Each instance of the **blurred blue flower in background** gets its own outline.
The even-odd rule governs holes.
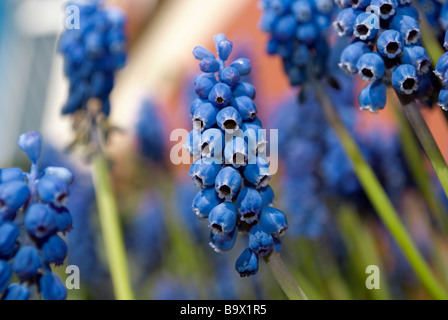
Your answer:
[[[162,258],[165,248],[167,233],[164,218],[165,211],[163,202],[155,192],[147,191],[142,197],[139,206],[137,210],[128,223],[125,234],[126,236],[126,242],[131,259],[136,263],[132,265],[138,269],[134,271],[134,280],[137,285],[141,285],[148,276],[160,266],[162,262]]]
[[[165,154],[165,147],[164,143],[165,139],[164,130],[164,125],[156,108],[154,102],[151,98],[144,98],[139,109],[138,118],[135,128],[138,147],[140,152],[143,157],[158,164],[162,164]]]
[[[326,122],[320,107],[314,98],[312,88],[305,88],[307,100],[298,104],[295,99],[283,104],[276,112],[274,123],[271,127],[279,129],[279,151],[284,167],[282,176],[283,194],[282,201],[289,221],[291,234],[302,237],[315,238],[323,235],[330,211],[335,212],[334,201],[347,201],[355,203],[360,211],[371,210],[371,206],[354,172],[353,168],[334,131]],[[327,89],[339,112],[344,123],[352,133],[359,144],[362,152],[371,165],[394,202],[398,205],[406,187],[413,186],[402,152],[398,137],[395,132],[388,132],[382,127],[357,131],[358,111],[353,106],[353,80],[340,72],[336,78],[342,88],[336,89],[328,86]],[[331,211],[328,206],[332,202]]]

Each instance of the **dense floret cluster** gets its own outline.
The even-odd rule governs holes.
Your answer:
[[[8,168],[0,170],[0,292],[5,300],[26,300],[30,298],[36,298],[35,293],[39,292],[42,298],[46,300],[58,300],[65,299],[66,295],[65,286],[56,274],[52,272],[51,265],[61,265],[65,260],[67,253],[67,246],[61,235],[69,231],[72,226],[72,218],[65,206],[69,193],[68,187],[73,182],[73,174],[64,167],[48,167],[41,171],[37,163],[40,157],[41,147],[41,138],[37,132],[28,132],[20,136],[18,142],[19,147],[27,154],[32,163],[30,173],[24,172],[18,168]],[[19,282],[9,284],[15,274]]]
[[[115,72],[124,66],[126,59],[126,37],[124,28],[126,20],[124,14],[118,9],[110,7],[103,7],[102,0],[93,0],[91,1],[71,1],[66,5],[69,10],[71,5],[79,11],[79,25],[74,21],[72,26],[64,31],[59,41],[59,51],[64,57],[64,72],[70,82],[68,99],[62,110],[62,114],[72,114],[79,110],[86,109],[88,101],[92,98],[97,98],[101,103],[101,112],[107,117],[110,112],[109,95],[113,88]]]
[[[261,0],[260,5],[263,11],[263,15],[260,22],[261,29],[269,34],[270,38],[267,45],[267,52],[272,55],[278,55],[282,58],[284,69],[289,78],[291,85],[295,86],[303,84],[307,78],[307,69],[312,68],[313,76],[319,76],[326,72],[326,61],[330,50],[325,33],[330,25],[333,13],[336,8],[331,0]]]
[[[258,271],[258,259],[269,254],[287,227],[286,217],[283,212],[271,206],[275,196],[268,184],[271,177],[266,152],[266,137],[260,121],[257,117],[257,109],[253,100],[255,96],[255,88],[249,83],[240,81],[241,77],[251,73],[250,61],[245,58],[239,58],[226,67],[226,63],[232,51],[233,43],[222,34],[217,34],[214,38],[218,57],[204,47],[198,46],[194,48],[193,53],[196,59],[200,60],[199,66],[202,72],[194,80],[195,90],[198,97],[191,105],[191,118],[193,122],[193,129],[187,137],[185,147],[194,158],[189,174],[196,185],[201,188],[192,203],[193,211],[199,218],[208,219],[211,232],[209,245],[218,252],[230,250],[234,245],[239,231],[249,233],[249,244],[236,262],[236,269],[242,277],[254,274]]]
[[[430,104],[434,90],[434,78],[431,69],[431,60],[426,50],[420,43],[421,32],[419,24],[419,18],[417,9],[407,1],[387,0],[356,1],[350,0],[336,1],[341,9],[333,25],[340,36],[354,37],[353,42],[346,47],[341,53],[339,66],[349,74],[357,74],[365,81],[369,82],[360,93],[358,99],[361,108],[373,112],[383,109],[386,103],[386,87],[392,86],[399,95],[410,97],[424,103]]]

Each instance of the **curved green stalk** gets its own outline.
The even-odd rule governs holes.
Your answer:
[[[420,107],[413,101],[408,102],[402,96],[398,95],[403,108],[403,111],[412,127],[422,146],[438,178],[448,198],[448,166],[432,134],[427,124],[420,111]]]
[[[440,228],[446,233],[448,233],[448,221],[442,205],[436,195],[436,193],[433,187],[428,173],[425,167],[421,150],[411,127],[398,106],[396,101],[391,99],[389,104],[392,108],[400,126],[400,136],[402,143],[404,154],[410,169],[412,175],[435,220],[438,222]]]
[[[351,135],[341,120],[331,100],[321,82],[313,77],[309,77],[315,90],[315,95],[321,106],[327,120],[337,134],[344,148],[346,153],[352,162],[354,170],[370,201],[381,219],[387,228],[399,245],[426,289],[435,299],[448,299],[448,294],[440,284],[433,274],[431,270],[417,249],[405,227],[400,220],[396,211],[387,195],[370,166],[365,159]]]
[[[342,232],[341,235],[350,253],[349,258],[357,276],[357,281],[365,279],[366,275],[365,271],[367,266],[372,265],[377,265],[382,270],[382,263],[380,255],[374,242],[374,237],[370,229],[362,222],[354,208],[348,205],[343,205],[338,215],[337,220],[339,226]],[[390,300],[391,298],[389,287],[386,277],[380,277],[380,290],[370,290],[364,289],[374,300]]]
[[[268,256],[263,259],[270,268],[272,273],[287,297],[291,300],[309,300],[305,294],[297,283],[294,278],[290,273],[283,261],[274,249]]]
[[[101,227],[113,285],[116,299],[121,300],[132,300],[133,296],[127,263],[127,259],[120,224],[117,207],[111,186],[111,182],[109,176],[107,162],[102,153],[93,157],[92,166],[92,173],[97,200],[99,214]]]

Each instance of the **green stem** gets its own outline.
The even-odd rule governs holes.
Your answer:
[[[436,174],[447,196],[448,196],[448,166],[427,124],[420,111],[420,107],[413,101],[407,103],[403,97],[399,95],[400,102],[402,102],[404,114],[405,114],[420,142]]]
[[[401,248],[418,276],[429,293],[436,299],[448,299],[448,294],[438,282],[431,270],[417,249],[405,227],[400,220],[396,211],[387,195],[370,166],[364,158],[352,136],[344,125],[335,109],[334,105],[322,84],[315,77],[309,77],[315,90],[315,95],[319,102],[327,120],[337,134],[344,148],[346,153],[351,160],[356,174],[368,197],[379,216],[387,228]]]
[[[92,172],[98,207],[101,227],[112,280],[116,299],[121,300],[133,300],[133,294],[130,282],[127,261],[121,228],[119,219],[118,212],[109,177],[107,162],[102,154],[94,156],[92,163]]]
[[[438,199],[435,191],[431,183],[430,177],[425,167],[420,147],[409,123],[405,118],[396,101],[391,99],[389,104],[392,108],[399,123],[400,129],[400,135],[404,153],[412,175],[435,220],[441,229],[448,233],[448,221],[442,205]]]
[[[275,278],[287,297],[291,300],[308,300],[308,299],[291,274],[277,252],[273,249],[269,256],[265,257],[264,260],[271,270]]]
[[[377,265],[382,271],[382,262],[376,246],[370,229],[362,222],[354,208],[348,205],[343,205],[338,215],[338,219],[337,221],[342,231],[341,234],[346,245],[349,250],[349,258],[356,274],[358,276],[356,280],[359,281],[365,280],[366,275],[365,271],[367,266],[372,265]],[[363,293],[368,293],[374,300],[390,300],[391,298],[389,288],[386,277],[380,277],[380,290],[363,290]]]

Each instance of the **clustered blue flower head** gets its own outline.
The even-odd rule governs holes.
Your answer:
[[[331,0],[261,0],[260,5],[263,11],[263,15],[260,22],[261,29],[270,35],[270,39],[267,44],[267,52],[272,55],[277,54],[282,58],[284,69],[289,78],[291,85],[295,86],[303,84],[307,78],[307,68],[313,67],[314,76],[319,76],[328,71],[325,67],[328,54],[330,50],[325,33],[330,25],[332,17],[335,7]]]
[[[231,250],[234,245],[239,231],[249,233],[249,241],[248,246],[237,260],[235,267],[241,276],[248,276],[256,273],[258,269],[258,259],[267,255],[287,228],[286,214],[272,206],[274,195],[268,184],[271,176],[266,155],[266,138],[260,121],[257,116],[257,108],[253,100],[255,96],[255,89],[250,83],[241,81],[241,76],[249,75],[251,68],[248,58],[240,58],[225,66],[234,44],[222,34],[216,34],[214,38],[218,57],[204,47],[198,46],[194,48],[193,53],[196,59],[200,60],[199,66],[202,72],[194,80],[195,90],[198,97],[191,103],[191,118],[193,122],[193,130],[187,135],[185,147],[194,158],[189,174],[195,184],[201,188],[193,200],[192,207],[194,212],[199,218],[208,219],[210,231],[210,246],[218,252]]]
[[[332,24],[340,36],[354,37],[354,41],[341,52],[339,66],[349,74],[358,74],[363,80],[368,82],[359,95],[358,99],[361,109],[368,110],[374,112],[384,108],[386,103],[386,88],[392,86],[398,94],[429,104],[434,91],[432,78],[430,57],[420,42],[421,32],[418,22],[419,18],[417,9],[406,0],[374,0],[368,1],[336,0],[341,10]]]
[[[64,285],[57,275],[52,272],[51,265],[61,265],[65,260],[67,253],[67,245],[60,235],[69,231],[72,226],[71,215],[65,206],[69,193],[68,187],[73,180],[73,175],[68,169],[61,167],[50,167],[40,170],[37,163],[40,157],[41,149],[41,136],[36,132],[23,133],[19,138],[18,145],[28,156],[32,163],[30,173],[24,172],[18,168],[10,168],[0,169],[0,293],[5,300],[26,300],[32,297],[32,288],[36,287],[42,298],[46,300],[61,300],[66,298],[66,290]],[[14,273],[20,282],[11,283]]]
[[[140,152],[144,158],[154,161],[156,163],[162,163],[165,151],[163,135],[163,125],[155,107],[154,103],[149,97],[143,100],[139,110],[137,123],[135,127],[138,146]]]
[[[124,66],[126,59],[126,37],[124,28],[126,20],[123,12],[116,8],[104,7],[102,0],[87,0],[83,1],[70,1],[66,6],[76,6],[79,10],[79,28],[75,25],[71,28],[67,28],[60,37],[58,48],[64,58],[64,73],[70,80],[69,97],[62,110],[62,114],[72,114],[79,110],[86,109],[88,101],[92,98],[98,99],[101,103],[101,112],[107,117],[110,112],[110,106],[109,95],[113,88],[115,72]]]

